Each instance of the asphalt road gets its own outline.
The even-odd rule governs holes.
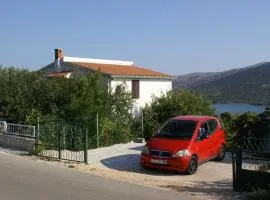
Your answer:
[[[0,200],[49,200],[118,200],[122,199],[135,200],[147,200],[167,200],[172,199],[191,200],[192,198],[183,195],[179,193],[160,190],[111,180],[106,179],[92,175],[78,172],[73,169],[57,166],[41,161],[36,161],[0,152]]]

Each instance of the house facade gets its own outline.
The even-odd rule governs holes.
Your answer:
[[[69,57],[64,56],[62,49],[55,49],[55,57],[54,61],[50,64],[42,68],[41,71],[45,71],[48,77],[63,77],[68,78],[72,77],[72,74],[76,72],[86,73],[90,71],[98,71],[102,73],[111,91],[114,91],[117,86],[122,84],[126,85],[127,90],[131,92],[134,99],[135,100],[134,109],[137,110],[144,107],[146,103],[151,103],[153,96],[158,97],[163,94],[165,94],[172,89],[172,80],[174,77],[167,74],[162,73],[151,70],[141,67],[136,66],[133,62],[129,61],[108,60],[87,58]]]

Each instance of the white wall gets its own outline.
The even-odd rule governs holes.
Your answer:
[[[158,97],[162,94],[166,94],[168,91],[172,90],[172,82],[171,80],[153,79],[133,79],[135,80],[139,80],[139,99],[137,99],[136,98],[134,107],[135,109],[139,109],[140,107],[144,107],[146,103],[150,103],[152,101],[152,97],[154,96]],[[117,85],[124,84],[122,83],[126,84],[128,90],[131,92],[132,83],[132,79],[125,79],[127,80],[122,79],[118,79],[116,80],[112,80],[111,82],[111,86],[113,93]]]
[[[125,84],[129,92],[130,90],[131,92],[131,82],[132,84],[131,80],[118,79],[116,80],[111,80],[111,86],[112,92],[114,92],[117,86],[123,84]]]

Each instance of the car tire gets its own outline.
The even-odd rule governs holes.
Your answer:
[[[150,168],[143,164],[140,164],[143,169],[145,170],[149,170]]]
[[[196,156],[192,156],[189,161],[187,169],[187,174],[191,175],[196,173],[198,166],[198,160]]]
[[[217,158],[218,161],[223,161],[225,157],[226,151],[225,150],[225,146],[226,145],[222,144],[218,153]]]

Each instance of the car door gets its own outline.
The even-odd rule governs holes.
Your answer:
[[[211,145],[210,138],[206,136],[204,137],[202,137],[203,131],[204,129],[207,136],[208,132],[208,126],[207,121],[203,121],[200,126],[197,133],[197,138],[195,140],[196,149],[198,157],[198,159],[200,163],[205,161],[209,159],[212,156],[211,151]]]
[[[211,156],[211,157],[215,157],[217,154],[219,150],[220,146],[220,137],[218,131],[218,123],[216,119],[211,119],[207,120],[208,127],[209,129],[208,128],[209,141],[211,144],[210,149],[211,147],[211,154],[210,152]]]

